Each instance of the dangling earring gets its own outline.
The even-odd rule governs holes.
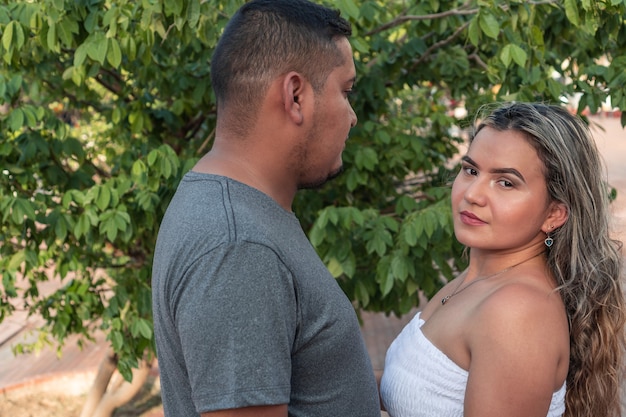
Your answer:
[[[545,240],[544,239],[545,246],[549,248],[553,245],[554,241],[554,240],[547,232],[546,234],[547,236]],[[550,230],[554,227],[553,226],[549,226]]]

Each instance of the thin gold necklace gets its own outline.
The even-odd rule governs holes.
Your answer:
[[[442,298],[441,304],[444,305],[454,296],[458,294],[474,284],[481,281],[503,274],[516,267],[540,255],[540,253],[515,264],[496,272],[483,277],[480,277],[475,279],[463,288],[460,288],[463,284],[467,276],[467,272],[461,281],[453,292],[453,293]]]

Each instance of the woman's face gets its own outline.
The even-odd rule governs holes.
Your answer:
[[[542,243],[545,238],[542,228],[548,217],[550,206],[543,165],[535,150],[529,143],[523,134],[517,131],[499,131],[489,127],[483,127],[477,134],[462,161],[462,167],[454,182],[452,189],[452,209],[456,238],[463,244],[472,248],[500,251],[514,251]]]

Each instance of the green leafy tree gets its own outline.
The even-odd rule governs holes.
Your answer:
[[[159,222],[181,176],[211,147],[215,123],[215,100],[210,87],[210,57],[224,24],[244,0],[0,0],[0,268],[2,275],[0,322],[18,308],[45,318],[37,343],[17,349],[39,348],[48,343],[63,344],[72,333],[89,340],[96,330],[104,331],[115,354],[119,371],[128,379],[143,360],[154,353],[150,303],[151,262]],[[357,308],[403,315],[419,302],[419,293],[429,297],[462,266],[461,247],[454,241],[449,205],[449,185],[455,169],[454,160],[474,113],[481,104],[504,100],[561,102],[576,97],[574,110],[596,112],[609,98],[613,107],[626,108],[626,0],[470,0],[464,1],[340,0],[328,3],[353,22],[353,45],[358,75],[354,105],[359,121],[344,152],[346,174],[320,190],[300,192],[294,206],[315,247]],[[53,279],[61,284],[54,292],[44,293],[41,284]],[[454,108],[467,110],[467,117],[455,115]]]

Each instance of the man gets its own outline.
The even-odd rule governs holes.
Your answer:
[[[253,0],[242,7],[229,22],[211,60],[211,75],[218,106],[217,130],[213,147],[183,179],[163,219],[156,248],[153,272],[153,310],[165,416],[320,416],[380,416],[377,386],[353,307],[312,248],[290,208],[297,189],[318,186],[342,171],[341,155],[350,129],[358,120],[348,100],[355,78],[355,69],[349,42],[350,26],[338,13],[305,0]]]

